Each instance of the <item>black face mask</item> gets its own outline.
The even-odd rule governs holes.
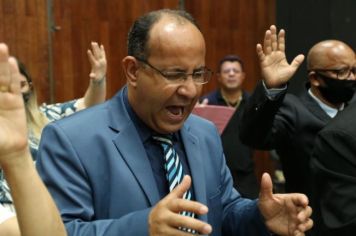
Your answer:
[[[317,75],[324,81],[325,85],[323,86],[319,86],[318,88],[323,97],[328,101],[333,104],[338,104],[342,103],[347,102],[352,98],[356,90],[356,81],[354,80],[342,80],[330,78],[326,76],[319,74]]]

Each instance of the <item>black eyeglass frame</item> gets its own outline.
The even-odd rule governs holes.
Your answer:
[[[344,67],[346,68],[336,69],[312,69],[308,71],[313,71],[317,73],[318,75],[321,72],[332,72],[336,74],[336,78],[339,79],[346,79],[350,77],[351,73],[353,73],[355,77],[356,75],[356,67]],[[340,73],[344,71],[348,71],[348,72],[345,76],[345,77],[340,78]],[[322,73],[321,75],[323,75]]]
[[[178,83],[187,80],[189,76],[192,76],[192,78],[195,84],[203,85],[204,84],[208,83],[213,75],[213,71],[206,67],[204,67],[199,71],[194,72],[190,74],[183,72],[173,72],[173,70],[171,74],[162,71],[150,64],[147,60],[140,58],[135,57],[137,61],[144,63],[157,72],[169,82],[172,83]],[[200,76],[205,79],[203,80],[205,81],[200,81],[196,79],[195,79],[198,74],[202,74]]]

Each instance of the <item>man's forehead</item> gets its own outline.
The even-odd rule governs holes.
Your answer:
[[[334,42],[328,42],[321,44],[314,48],[314,49],[310,55],[310,66],[313,67],[331,68],[338,67],[345,65],[348,66],[352,66],[355,62],[355,58],[353,50],[346,45],[346,44]]]
[[[161,19],[158,23],[154,25],[150,32],[148,43],[148,50],[150,50],[150,54],[157,53],[157,49],[161,52],[166,51],[166,50],[171,51],[173,48],[188,52],[192,52],[201,51],[205,54],[205,42],[204,38],[202,34],[196,26],[191,23],[187,21],[183,24],[174,20],[170,19]]]
[[[222,65],[222,67],[236,67],[236,66],[240,67],[242,65],[237,61],[225,61]]]
[[[198,29],[192,23],[185,19],[181,19],[176,17],[168,16],[163,16],[162,18],[158,20],[158,22],[153,25],[151,30],[150,33],[151,37],[160,36],[167,34],[169,35],[177,31],[193,31],[195,27],[197,31]]]

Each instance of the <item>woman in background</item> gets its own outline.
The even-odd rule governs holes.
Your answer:
[[[91,67],[91,71],[89,75],[90,79],[89,85],[83,97],[81,98],[62,103],[50,104],[51,105],[44,104],[38,106],[36,91],[31,77],[24,64],[17,60],[21,76],[21,90],[25,102],[27,122],[29,130],[29,141],[31,153],[35,161],[42,130],[47,123],[56,120],[60,119],[73,113],[105,101],[106,95],[106,78],[105,78],[107,67],[107,63],[103,45],[99,46],[95,41],[91,43],[92,50],[87,51],[88,56]]]
[[[106,95],[106,78],[107,64],[106,57],[103,45],[99,45],[95,42],[91,42],[91,48],[87,52],[89,61],[91,65],[91,71],[89,75],[90,80],[89,85],[85,93],[84,97],[66,102],[46,105],[46,104],[38,105],[36,91],[31,77],[24,64],[17,60],[20,76],[21,93],[25,102],[26,117],[28,130],[29,147],[33,160],[36,160],[39,142],[41,137],[42,130],[47,123],[60,119],[73,113],[105,101]],[[3,172],[0,167],[0,204],[14,213],[14,207],[13,205],[9,187],[4,179]]]
[[[0,165],[6,175],[6,179],[11,189],[13,199],[16,210],[17,216],[10,212],[5,208],[0,205],[0,235],[13,236],[27,235],[28,236],[65,236],[66,232],[57,208],[36,170],[32,160],[28,144],[25,109],[20,87],[20,75],[14,58],[9,59],[8,50],[6,44],[0,43]]]

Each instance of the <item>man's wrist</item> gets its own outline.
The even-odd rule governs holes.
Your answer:
[[[100,79],[96,79],[92,78],[90,80],[93,85],[99,85],[103,84],[106,80],[106,77],[105,76]]]
[[[0,164],[0,166],[6,174],[9,171],[14,173],[16,172],[20,172],[23,170],[28,169],[28,165],[33,165],[33,161],[31,156],[29,147],[27,145],[25,150],[14,151],[16,152],[5,154],[7,155],[2,157],[3,159]]]
[[[279,97],[280,96],[286,92],[288,85],[286,84],[282,85],[284,86],[280,88],[267,88],[267,87],[264,81],[262,81],[263,86],[265,93],[268,98],[268,99],[273,100],[277,100]]]

